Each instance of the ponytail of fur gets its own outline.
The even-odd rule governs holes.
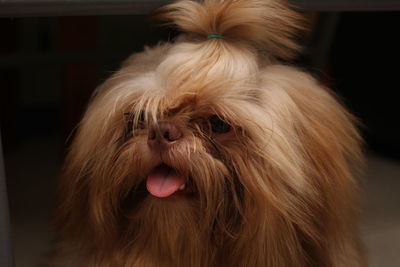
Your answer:
[[[295,40],[296,35],[302,30],[304,22],[301,15],[292,9],[286,0],[202,0],[198,1],[190,0],[181,0],[164,7],[160,10],[161,14],[161,18],[176,26],[182,31],[206,40],[209,35],[216,34],[221,36],[220,40],[228,42],[244,42],[250,44],[259,50],[266,50],[268,54],[281,59],[291,59],[295,55],[299,48]]]

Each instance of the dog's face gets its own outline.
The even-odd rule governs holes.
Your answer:
[[[58,224],[61,236],[78,244],[96,259],[111,257],[133,262],[147,253],[159,261],[170,262],[170,266],[226,266],[215,262],[222,258],[227,266],[300,266],[311,258],[322,267],[326,261],[322,258],[329,239],[338,240],[336,236],[350,235],[353,208],[351,203],[354,186],[349,164],[360,157],[359,137],[351,115],[323,88],[307,74],[286,66],[275,64],[261,55],[258,50],[237,39],[199,41],[195,35],[179,38],[175,43],[161,45],[133,56],[127,60],[119,71],[98,88],[76,134],[74,142],[67,158],[60,188],[61,204],[59,208]],[[215,1],[250,13],[248,20],[252,21],[253,6],[246,7],[247,1]],[[283,42],[287,39],[271,31],[266,37],[276,38],[275,43]],[[247,35],[242,28],[233,27],[232,33]],[[198,5],[191,1],[183,1],[176,5]],[[271,12],[269,5],[254,1]],[[293,47],[292,42],[287,40],[286,47]],[[226,21],[233,24],[242,20],[228,20]],[[278,54],[282,47],[274,46]],[[159,262],[153,262],[153,266],[161,266]]]
[[[188,76],[193,76],[194,70],[183,74],[182,68],[169,66],[175,64],[179,67],[189,56],[177,58],[175,50],[167,45],[146,52],[127,61],[123,69],[101,87],[86,114],[76,138],[68,166],[73,173],[78,172],[87,183],[90,217],[99,227],[118,228],[113,230],[134,234],[138,221],[144,220],[152,231],[159,225],[158,235],[163,231],[182,233],[189,227],[210,235],[214,232],[234,237],[241,229],[246,220],[253,220],[252,216],[257,216],[257,208],[264,209],[267,196],[263,191],[269,178],[266,170],[273,165],[268,159],[272,154],[268,147],[274,130],[271,115],[266,106],[268,97],[259,86],[264,82],[252,75],[246,78],[240,77],[241,72],[249,73],[254,64],[247,66],[238,63],[237,79],[231,79],[233,75],[209,74],[210,69],[195,70],[199,80],[192,79],[188,82]],[[140,66],[146,66],[159,63],[158,69],[148,72],[134,72]],[[149,62],[161,49],[166,55],[155,63]],[[214,68],[223,68],[217,64],[208,64]],[[121,229],[122,224],[128,228]]]

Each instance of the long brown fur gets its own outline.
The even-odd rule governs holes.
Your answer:
[[[98,88],[81,123],[66,160],[60,186],[60,201],[56,223],[59,239],[51,266],[202,267],[262,266],[273,267],[365,267],[360,251],[355,223],[357,186],[351,170],[361,160],[360,139],[353,117],[337,102],[332,94],[307,74],[294,68],[277,63],[276,58],[290,58],[298,47],[292,39],[300,28],[301,17],[281,0],[212,0],[196,1],[182,0],[162,8],[163,17],[187,33],[172,43],[162,44],[130,57],[119,71]],[[197,192],[189,197],[160,199],[149,195],[143,183],[151,169],[164,162],[192,179]],[[147,145],[148,133],[151,127],[165,121],[178,126],[184,136],[170,149],[155,154]],[[215,114],[233,126],[229,134],[213,134],[206,126],[207,118]],[[222,38],[206,39],[208,34],[221,34]],[[143,122],[138,116],[144,114]]]

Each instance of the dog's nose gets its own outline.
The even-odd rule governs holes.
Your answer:
[[[148,140],[147,142],[150,148],[157,151],[161,151],[167,149],[177,142],[183,135],[181,131],[175,124],[168,122],[160,122],[149,130],[148,136]]]

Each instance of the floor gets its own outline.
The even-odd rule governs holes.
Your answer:
[[[52,240],[52,236],[48,222],[54,202],[53,200],[54,188],[62,157],[59,151],[62,145],[57,139],[53,138],[37,138],[27,141],[22,145],[20,150],[6,154],[6,169],[8,181],[12,223],[12,234],[16,264],[16,267],[31,267],[37,265],[45,254]],[[370,267],[400,267],[400,163],[374,155],[369,155],[366,167],[366,174],[363,180],[365,194],[364,207],[364,213],[361,224],[362,237],[367,249]]]

